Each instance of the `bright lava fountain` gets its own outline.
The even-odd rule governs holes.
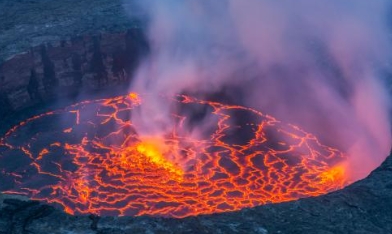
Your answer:
[[[141,138],[135,130],[131,117],[134,112],[143,105],[143,97],[133,93],[119,97],[82,102],[63,109],[45,113],[28,119],[9,130],[0,141],[0,189],[3,193],[25,195],[33,199],[59,205],[69,214],[84,214],[132,216],[146,215],[170,217],[181,217],[238,210],[259,205],[293,200],[305,197],[320,195],[344,187],[347,183],[343,164],[346,158],[344,154],[333,148],[321,144],[316,137],[295,126],[283,123],[270,116],[246,107],[201,100],[182,95],[166,99],[170,103],[181,106],[179,113],[173,113],[172,117],[177,124],[171,133],[163,137]],[[187,128],[204,114],[211,114],[213,123],[204,139],[178,134],[182,128]],[[189,110],[203,110],[202,112],[191,115]]]

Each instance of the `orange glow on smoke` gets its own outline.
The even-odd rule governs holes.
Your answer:
[[[341,186],[344,186],[344,184],[346,181],[345,179],[346,175],[346,171],[345,166],[341,165],[337,165],[324,172],[320,174],[321,182],[322,184],[326,184],[330,183],[332,185],[341,183]]]
[[[12,128],[0,141],[0,165],[5,165],[0,170],[0,180],[5,181],[0,187],[4,193],[25,195],[37,200],[60,205],[67,213],[76,214],[121,215],[151,215],[171,217],[179,217],[232,211],[264,204],[288,201],[304,197],[321,195],[342,188],[347,184],[346,176],[346,156],[337,150],[320,143],[316,137],[291,124],[285,124],[270,116],[246,107],[200,100],[187,96],[180,96],[167,99],[169,103],[206,109],[214,117],[211,132],[204,138],[197,139],[178,133],[185,132],[191,117],[181,113],[173,113],[172,118],[177,124],[171,133],[161,136],[142,137],[137,134],[130,115],[144,104],[142,96],[134,93],[119,97],[81,102],[66,108],[33,117]],[[242,114],[252,117],[245,123],[238,123],[233,116]],[[8,164],[10,159],[18,161],[18,169]]]
[[[166,158],[164,154],[169,154],[169,147],[162,140],[157,138],[158,139],[150,139],[144,140],[129,147],[128,146],[122,154],[121,152],[122,158],[122,164],[127,165],[131,168],[135,163],[132,158],[137,156],[143,162],[150,164],[152,164],[157,167],[165,170],[171,179],[178,180],[182,180],[182,177],[184,174],[183,170],[177,165],[175,163],[171,162]],[[142,163],[138,165],[143,166]]]

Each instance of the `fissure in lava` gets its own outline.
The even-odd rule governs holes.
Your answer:
[[[283,123],[272,117],[250,108],[200,100],[187,96],[167,98],[168,102],[181,106],[179,113],[173,113],[172,118],[177,124],[174,130],[162,138],[150,137],[140,137],[135,130],[131,117],[132,113],[143,105],[143,96],[133,93],[128,95],[105,99],[86,101],[61,109],[30,118],[9,130],[0,141],[0,189],[3,193],[25,195],[33,199],[59,205],[69,214],[89,214],[123,216],[146,215],[173,217],[182,217],[238,210],[247,207],[293,200],[303,197],[315,196],[339,189],[346,185],[343,162],[347,159],[344,154],[333,148],[321,144],[316,137],[295,126]],[[212,115],[213,123],[203,139],[178,134],[182,128],[197,127],[197,119],[204,114]],[[203,110],[192,117],[189,110]]]

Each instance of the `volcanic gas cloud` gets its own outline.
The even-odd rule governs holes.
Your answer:
[[[388,4],[384,1],[320,1],[198,0],[145,0],[138,3],[123,1],[133,18],[137,14],[146,27],[150,48],[149,54],[141,63],[132,81],[129,94],[110,98],[84,101],[65,108],[35,116],[10,129],[0,141],[0,190],[6,193],[27,195],[32,198],[60,205],[66,212],[74,214],[125,215],[148,215],[178,217],[238,210],[243,208],[319,195],[342,188],[349,183],[364,177],[386,157],[392,144],[388,112],[389,97],[383,86],[382,74],[388,71],[389,49],[385,17]]]
[[[260,110],[288,123],[293,123],[314,134],[324,143],[339,149],[348,155],[347,175],[352,180],[363,178],[383,161],[391,150],[390,97],[384,86],[383,75],[389,71],[390,51],[389,31],[387,14],[390,8],[388,1],[351,0],[347,1],[329,0],[314,1],[306,0],[292,1],[288,0],[276,1],[251,0],[247,1],[225,0],[211,1],[207,0],[171,1],[148,0],[136,5],[123,1],[131,15],[136,13],[131,9],[138,9],[142,21],[146,22],[151,49],[150,55],[140,67],[131,88],[134,92],[154,94],[132,119],[137,125],[136,131],[141,135],[163,135],[174,127],[170,115],[174,107],[160,98],[159,94],[174,95],[184,93],[189,93],[208,98],[212,94],[226,96],[235,103]],[[197,128],[190,129],[183,135],[200,135],[199,129],[209,125],[207,116]]]

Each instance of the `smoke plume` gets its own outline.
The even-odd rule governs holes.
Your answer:
[[[318,0],[275,1],[269,0],[144,0],[125,5],[134,17],[137,8],[139,18],[145,23],[150,46],[150,54],[140,66],[129,89],[146,95],[148,105],[144,105],[138,113],[133,113],[132,120],[137,123],[139,135],[157,136],[166,134],[175,124],[170,116],[174,107],[159,96],[189,93],[204,97],[216,93],[222,93],[239,104],[255,108],[286,122],[295,124],[316,135],[322,143],[338,148],[349,155],[348,170],[353,179],[362,178],[381,163],[390,152],[392,142],[390,120],[390,98],[381,77],[389,68],[391,44],[388,38],[387,16],[389,4],[387,0]],[[199,129],[208,126],[208,117],[199,125]],[[185,134],[201,135],[192,131]]]

